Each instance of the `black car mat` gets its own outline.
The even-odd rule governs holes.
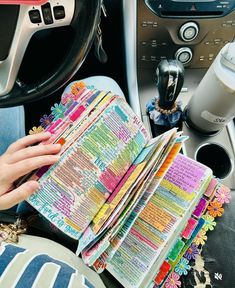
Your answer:
[[[217,224],[213,232],[209,231],[206,234],[208,238],[205,245],[202,247],[201,260],[196,262],[193,268],[187,276],[182,278],[182,287],[187,288],[195,287],[199,288],[207,288],[211,287],[216,288],[235,288],[235,250],[234,246],[235,238],[235,190],[232,194],[232,198],[230,203],[224,206],[225,211],[221,218],[216,219]]]

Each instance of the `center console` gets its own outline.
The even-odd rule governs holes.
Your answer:
[[[176,58],[182,62],[190,68],[208,68],[222,47],[227,43],[233,40],[235,33],[235,5],[234,1],[194,1],[150,0],[137,0],[137,54],[138,68],[151,68],[155,69],[157,63],[164,58]]]
[[[184,85],[179,97],[185,107],[209,67],[223,46],[227,43],[234,41],[235,31],[235,5],[234,1],[206,0],[199,0],[195,1],[185,0],[145,0],[127,1],[123,0],[124,26],[128,89],[129,91],[129,100],[130,104],[136,113],[140,115],[145,124],[150,130],[149,119],[146,113],[146,103],[156,95],[157,91],[155,79],[155,71],[159,63],[163,59],[176,59],[182,62],[185,67],[185,80]],[[221,160],[226,153],[228,162],[222,163],[218,160],[219,167],[213,167],[215,175],[220,169],[228,172],[221,176],[223,182],[231,188],[235,188],[235,174],[233,168],[234,163],[235,131],[233,122],[228,124],[224,130],[217,135],[211,136],[203,135],[191,129],[184,124],[183,131],[190,137],[185,146],[183,152],[192,158],[200,160],[201,151],[207,150],[204,155],[212,157],[215,152],[214,161],[215,163],[217,154],[221,153]]]

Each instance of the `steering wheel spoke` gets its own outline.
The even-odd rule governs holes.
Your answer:
[[[86,56],[87,52],[91,45],[96,26],[99,21],[100,9],[101,0],[49,0],[46,4],[39,6],[33,6],[21,5],[19,11],[18,19],[14,35],[8,55],[3,61],[0,61],[0,107],[16,105],[31,101],[39,97],[39,88],[43,93],[47,92],[46,85],[48,86],[48,95],[53,92],[53,85],[55,90],[61,87],[77,70]],[[69,59],[65,63],[61,63],[61,69],[53,73],[53,77],[50,77],[42,82],[35,83],[35,87],[24,87],[25,96],[28,98],[24,101],[22,97],[17,96],[20,94],[19,89],[14,89],[17,77],[26,49],[33,34],[41,30],[72,25],[75,31],[75,37],[80,39],[74,41],[68,54]],[[70,65],[72,60],[77,59],[78,61],[76,64]],[[62,68],[66,72],[64,77],[62,77]],[[88,9],[91,9],[91,20]],[[72,70],[69,72],[69,64]],[[47,80],[54,81],[52,84]],[[11,95],[15,93],[18,95]],[[57,75],[58,81],[56,80]]]

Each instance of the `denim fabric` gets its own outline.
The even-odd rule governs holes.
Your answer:
[[[18,107],[6,108],[0,108],[0,155],[1,155],[5,152],[9,145],[25,135],[25,121],[24,110],[23,106],[16,106]]]
[[[111,78],[104,76],[93,76],[82,80],[81,81],[85,82],[87,86],[93,86],[97,89],[99,90],[103,90],[110,91],[117,95],[124,97],[124,95],[121,89],[117,83],[116,81]]]

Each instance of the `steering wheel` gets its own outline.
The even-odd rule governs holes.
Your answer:
[[[37,100],[47,97],[67,83],[80,67],[86,56],[91,46],[96,30],[98,24],[100,20],[101,0],[49,0],[46,4],[39,6],[17,5],[0,5],[0,64],[0,107],[7,107],[25,104]],[[43,78],[33,83],[27,84],[20,82],[17,78],[18,72],[25,53],[26,49],[33,34],[40,30],[64,26],[72,25],[73,33],[73,40],[64,58],[54,71]]]

